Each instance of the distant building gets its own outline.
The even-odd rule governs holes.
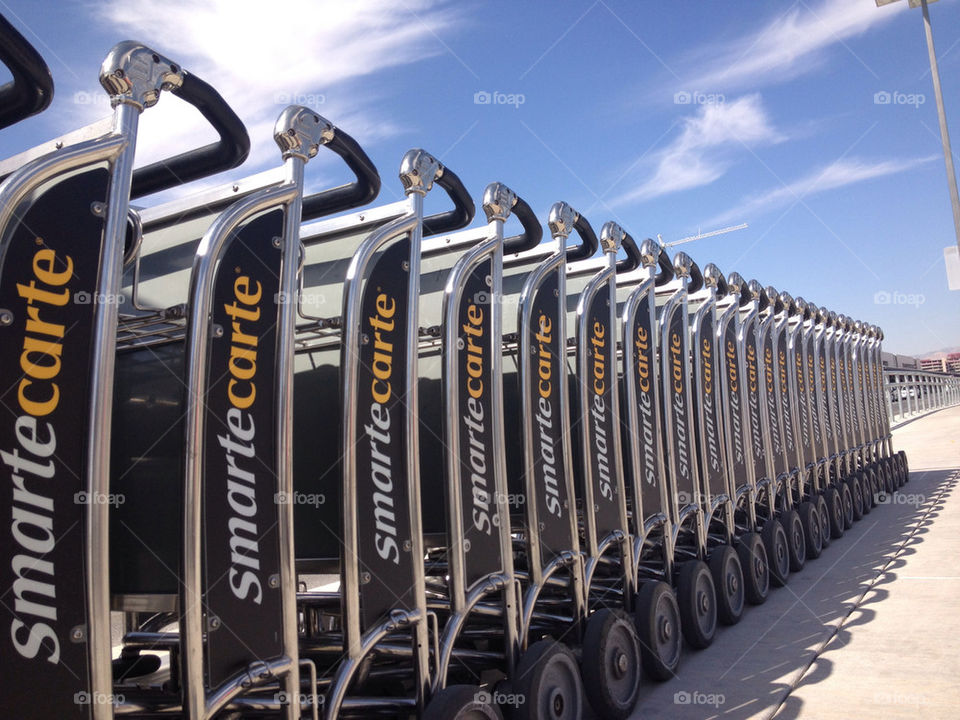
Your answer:
[[[919,360],[920,370],[938,372],[947,372],[947,362],[945,358],[929,358]]]
[[[960,353],[949,353],[945,359],[945,371],[948,372],[960,374]]]

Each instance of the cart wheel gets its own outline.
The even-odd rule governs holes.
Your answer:
[[[737,549],[743,573],[746,601],[753,605],[759,605],[766,601],[769,591],[770,580],[768,560],[763,542],[757,533],[751,532],[743,535],[740,539]]]
[[[831,538],[830,511],[824,493],[816,495],[815,504],[821,529],[821,539],[822,547],[825,548],[829,546]]]
[[[532,644],[521,657],[513,684],[518,700],[523,699],[516,706],[513,715],[517,720],[535,720],[542,718],[577,720],[583,716],[584,706],[584,692],[576,660],[569,648],[552,640],[546,639]]]
[[[888,494],[892,494],[897,489],[898,485],[896,479],[896,474],[893,465],[887,462],[884,466],[883,479],[884,477],[884,486]]]
[[[590,705],[599,717],[624,719],[630,716],[639,695],[641,676],[640,646],[636,630],[621,611],[604,608],[597,611],[589,618],[583,640],[581,667],[584,687]]]
[[[840,495],[835,488],[829,487],[824,492],[824,496],[829,509],[830,531],[831,537],[836,539],[842,537],[844,533],[843,508]]]
[[[867,470],[866,475],[867,480],[864,489],[865,501],[865,505],[869,505],[871,509],[877,505],[877,497],[878,489],[877,472],[878,464],[874,464]]]
[[[841,497],[843,513],[844,530],[852,528],[854,520],[852,495],[849,487],[845,482],[841,482],[839,492]]]
[[[873,506],[871,499],[869,473],[869,467],[857,474],[860,486],[861,500],[861,508],[862,516],[865,516],[871,512]]]
[[[817,514],[816,508],[812,502],[806,501],[799,505],[799,517],[801,521],[806,541],[806,554],[808,558],[815,559],[819,557],[822,551],[822,540],[820,520]]]
[[[893,472],[897,486],[900,487],[906,482],[905,470],[903,462],[898,454],[889,459],[889,464]]]
[[[901,450],[895,456],[900,458],[901,473],[903,478],[902,482],[905,483],[909,481],[909,472],[908,459],[906,455],[905,451]]]
[[[744,575],[739,556],[735,550],[730,545],[723,545],[715,548],[711,555],[709,565],[714,584],[717,590],[717,615],[720,622],[725,625],[733,625],[740,621],[745,603]]]
[[[800,572],[805,565],[807,556],[806,547],[807,543],[803,523],[798,512],[791,508],[782,514],[781,521],[787,536],[787,542],[789,554],[791,572]]]
[[[642,666],[648,675],[654,679],[664,681],[674,677],[681,653],[680,612],[675,595],[669,585],[661,581],[642,583],[638,594],[635,615],[635,620],[640,641]]]
[[[862,482],[863,472],[859,471],[846,479],[846,483],[850,489],[852,500],[853,517],[855,521],[859,521],[863,515],[863,503]]]
[[[715,587],[708,567],[703,561],[693,560],[682,564],[679,569],[677,584],[677,599],[680,610],[681,627],[684,637],[693,648],[700,649],[706,648],[712,643],[717,624],[717,604]]]
[[[775,518],[771,518],[764,525],[761,531],[761,535],[767,554],[771,583],[778,588],[786,585],[790,570],[790,556],[787,535],[780,521]]]
[[[453,685],[440,690],[428,705],[423,715],[423,720],[503,720],[503,716],[498,707],[493,704],[493,699],[489,693],[474,685]]]

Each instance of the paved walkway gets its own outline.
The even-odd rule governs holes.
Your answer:
[[[960,718],[960,406],[906,423],[894,431],[894,447],[908,452],[912,479],[883,505],[877,507],[801,572],[791,576],[788,587],[773,590],[765,605],[748,608],[740,625],[721,629],[712,647],[702,652],[687,651],[676,678],[663,684],[647,683],[634,717],[670,720],[720,718],[732,720],[767,719],[839,720],[921,718]]]

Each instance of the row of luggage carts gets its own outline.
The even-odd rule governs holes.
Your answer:
[[[424,150],[409,150],[399,162],[400,201],[377,205],[381,177],[357,141],[308,108],[288,106],[276,121],[277,165],[271,170],[161,204],[150,196],[241,165],[250,147],[244,124],[210,85],[148,47],[126,41],[110,51],[99,74],[113,107],[112,126],[47,143],[0,163],[0,373],[3,383],[0,453],[5,467],[3,563],[2,715],[23,718],[316,718],[321,717],[530,718],[628,717],[642,693],[642,677],[669,680],[681,667],[683,647],[709,647],[719,624],[734,624],[907,478],[906,458],[893,450],[882,389],[881,330],[769,287],[634,237],[611,221],[596,232],[582,213],[559,201],[542,220],[518,194],[498,181],[483,189],[479,224],[472,197],[453,171]],[[194,105],[220,135],[215,143],[134,170],[139,117],[167,92]],[[0,122],[4,127],[45,109],[54,92],[48,69],[27,42],[4,20],[1,53],[15,80],[0,90]],[[341,187],[305,194],[306,167],[317,154],[333,151],[356,177]],[[425,216],[424,198],[439,187],[453,209]]]

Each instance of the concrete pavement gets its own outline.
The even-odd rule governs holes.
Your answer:
[[[634,717],[676,720],[718,718],[742,720],[763,718],[829,720],[960,717],[960,407],[954,407],[904,424],[894,431],[894,447],[908,452],[912,480],[864,518],[781,588],[773,590],[764,606],[748,607],[739,625],[720,629],[713,645],[703,652],[686,651],[676,677],[663,684],[646,683]]]

